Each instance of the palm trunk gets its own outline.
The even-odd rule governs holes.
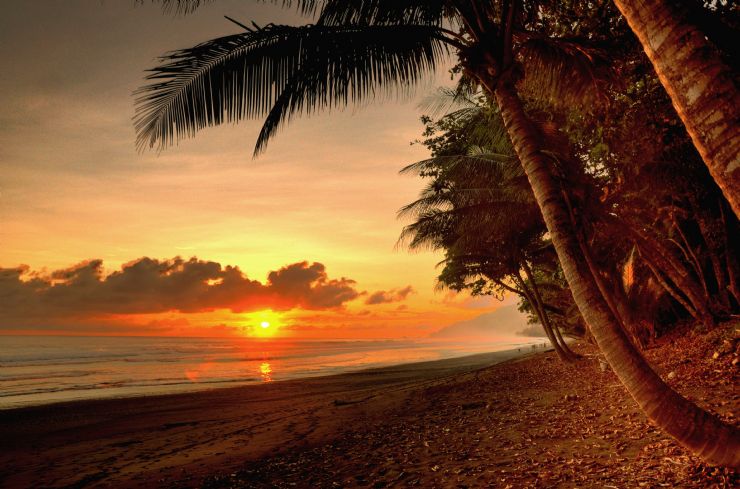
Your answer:
[[[636,345],[643,346],[637,336],[633,332],[632,324],[628,325],[626,311],[618,305],[612,292],[606,283],[594,261],[590,247],[580,230],[575,217],[574,209],[566,191],[562,188],[561,190],[569,215],[571,224],[576,231],[576,236],[582,255],[603,298],[615,318],[622,328],[630,337]]]
[[[724,247],[726,251],[725,256],[729,283],[728,288],[735,300],[736,304],[740,306],[740,284],[738,278],[738,271],[740,269],[734,245],[735,241],[732,237],[733,229],[738,229],[734,226],[730,229],[725,210],[725,204],[721,200],[719,203],[720,214],[723,225],[723,233]]]
[[[544,302],[540,293],[538,286],[531,268],[526,260],[522,260],[522,263],[525,274],[532,285],[530,292],[536,302],[538,308],[541,312],[541,320],[543,323],[547,323],[548,327],[553,331],[556,339],[562,349],[572,362],[574,360],[581,357],[572,351],[564,340],[558,328],[552,324],[548,315],[544,308]]]
[[[691,200],[692,210],[700,231],[702,238],[706,245],[707,253],[715,280],[717,293],[717,298],[725,312],[729,312],[731,307],[725,270],[722,264],[722,256],[730,251],[724,248],[717,237],[713,236],[712,227],[709,221],[715,218],[708,211],[703,208],[692,198]]]
[[[575,359],[579,359],[583,357],[581,355],[574,352],[570,349],[562,335],[560,328],[556,325],[553,325],[552,328],[558,340],[565,350],[566,349]]]
[[[740,467],[740,432],[682,397],[661,380],[634,346],[616,320],[598,289],[581,253],[577,237],[557,181],[550,167],[550,163],[539,147],[539,135],[529,120],[512,85],[502,82],[496,86],[494,93],[510,138],[530,183],[546,224],[574,299],[607,361],[635,400],[654,423],[685,446],[710,462]]]
[[[687,12],[680,7],[679,2],[668,0],[614,0],[642,45],[661,82],[671,99],[693,142],[713,177],[731,205],[736,216],[740,216],[740,129],[737,118],[740,113],[740,102],[733,69],[725,64],[717,47],[710,42],[700,30],[689,22]]]
[[[673,284],[669,283],[654,263],[653,257],[637,244],[638,252],[660,286],[669,294],[695,319],[701,322],[701,317],[694,308]]]
[[[564,362],[572,362],[573,360],[560,346],[550,326],[550,323],[544,319],[543,315],[538,303],[536,302],[528,288],[520,276],[518,278],[519,283],[518,284],[527,299],[532,306],[548,338],[560,359]]]
[[[695,311],[695,318],[708,328],[712,328],[715,324],[715,318],[705,295],[702,291],[700,286],[680,260],[674,256],[672,252],[658,240],[627,224],[624,229],[629,233],[640,250],[648,256],[653,265],[664,272],[668,278],[691,303],[693,311]]]
[[[703,288],[706,300],[709,303],[711,296],[701,261],[681,228],[679,222],[674,218],[673,223],[676,230],[684,244],[682,250],[688,262],[693,265],[696,275],[699,279],[699,283]]]

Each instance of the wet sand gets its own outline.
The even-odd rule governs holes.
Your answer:
[[[453,381],[460,375],[530,353],[530,348],[515,350],[430,362],[415,363],[339,375],[182,394],[63,403],[0,411],[0,487],[149,487],[173,485],[198,485],[205,477],[238,469],[247,461],[255,461],[278,454],[321,445],[336,438],[347,426],[355,426],[371,412],[379,415],[400,406],[421,389]]]
[[[563,364],[552,352],[532,354],[501,353],[364,371],[350,374],[188,394],[51,405],[0,412],[0,487],[203,487],[209,489],[252,488],[420,487],[489,488],[728,488],[740,486],[737,472],[704,464],[650,424],[611,371],[602,369],[597,349],[580,342],[573,348],[584,357],[575,364]],[[736,426],[740,415],[740,394],[737,390],[740,352],[740,322],[703,335],[691,330],[678,332],[644,353],[653,366],[679,392]]]

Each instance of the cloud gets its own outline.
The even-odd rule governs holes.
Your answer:
[[[328,280],[324,265],[320,263],[314,263],[309,266],[306,261],[290,265],[268,274],[268,286],[280,297],[288,300],[288,309],[292,303],[307,309],[321,309],[338,307],[345,303],[358,297],[359,293],[355,288],[356,281],[344,278]]]
[[[405,300],[409,294],[415,292],[412,286],[410,285],[400,289],[392,289],[389,291],[378,291],[372,294],[365,300],[365,304],[370,305],[374,305],[386,303],[399,302]]]
[[[197,258],[160,260],[144,257],[125,264],[121,269],[105,276],[102,260],[88,260],[71,267],[44,274],[31,271],[28,267],[0,268],[0,328],[21,328],[24,324],[44,322],[68,323],[71,319],[87,319],[95,316],[149,314],[173,311],[187,313],[228,309],[237,313],[269,308],[277,310],[301,309],[316,310],[338,308],[359,296],[355,281],[347,278],[329,279],[323,264],[302,262],[292,264],[270,273],[265,283],[249,279],[239,268]]]

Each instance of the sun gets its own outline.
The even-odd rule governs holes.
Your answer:
[[[241,326],[244,336],[256,338],[272,338],[281,336],[284,334],[282,331],[285,321],[282,313],[276,312],[268,309],[249,313],[241,315]]]

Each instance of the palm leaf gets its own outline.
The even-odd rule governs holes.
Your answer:
[[[438,30],[427,26],[328,26],[322,25],[290,26],[268,25],[261,28],[256,26],[243,33],[211,40],[189,49],[177,51],[163,58],[161,65],[153,69],[147,79],[155,82],[137,91],[135,126],[139,148],[169,145],[208,126],[267,115],[255,152],[259,152],[278,128],[295,114],[339,107],[379,95],[408,96],[421,78],[434,70],[437,64],[448,52]]]
[[[406,166],[399,171],[400,174],[421,173],[433,170],[438,170],[449,175],[456,170],[472,174],[478,174],[482,172],[490,173],[492,171],[498,171],[503,175],[503,169],[514,165],[505,165],[508,163],[517,161],[510,155],[486,152],[485,153],[474,155],[459,155],[439,156],[419,161]],[[460,175],[463,173],[456,173]]]
[[[470,77],[463,73],[457,80],[454,88],[448,87],[441,87],[435,92],[424,98],[419,105],[420,109],[434,118],[436,118],[444,114],[445,118],[459,119],[464,117],[468,120],[472,119],[477,113],[482,111],[482,106],[481,102],[484,96],[477,82]]]
[[[346,24],[365,25],[417,25],[440,26],[445,13],[451,11],[446,5],[452,3],[448,0],[305,0],[270,0],[275,4],[280,4],[284,7],[292,8],[304,15],[319,16],[317,23],[328,25],[342,25]]]
[[[167,13],[184,14],[190,14],[202,6],[213,1],[214,0],[151,0],[151,3],[156,3],[161,4],[163,11]],[[146,0],[136,0],[136,4],[142,4],[146,3]]]

